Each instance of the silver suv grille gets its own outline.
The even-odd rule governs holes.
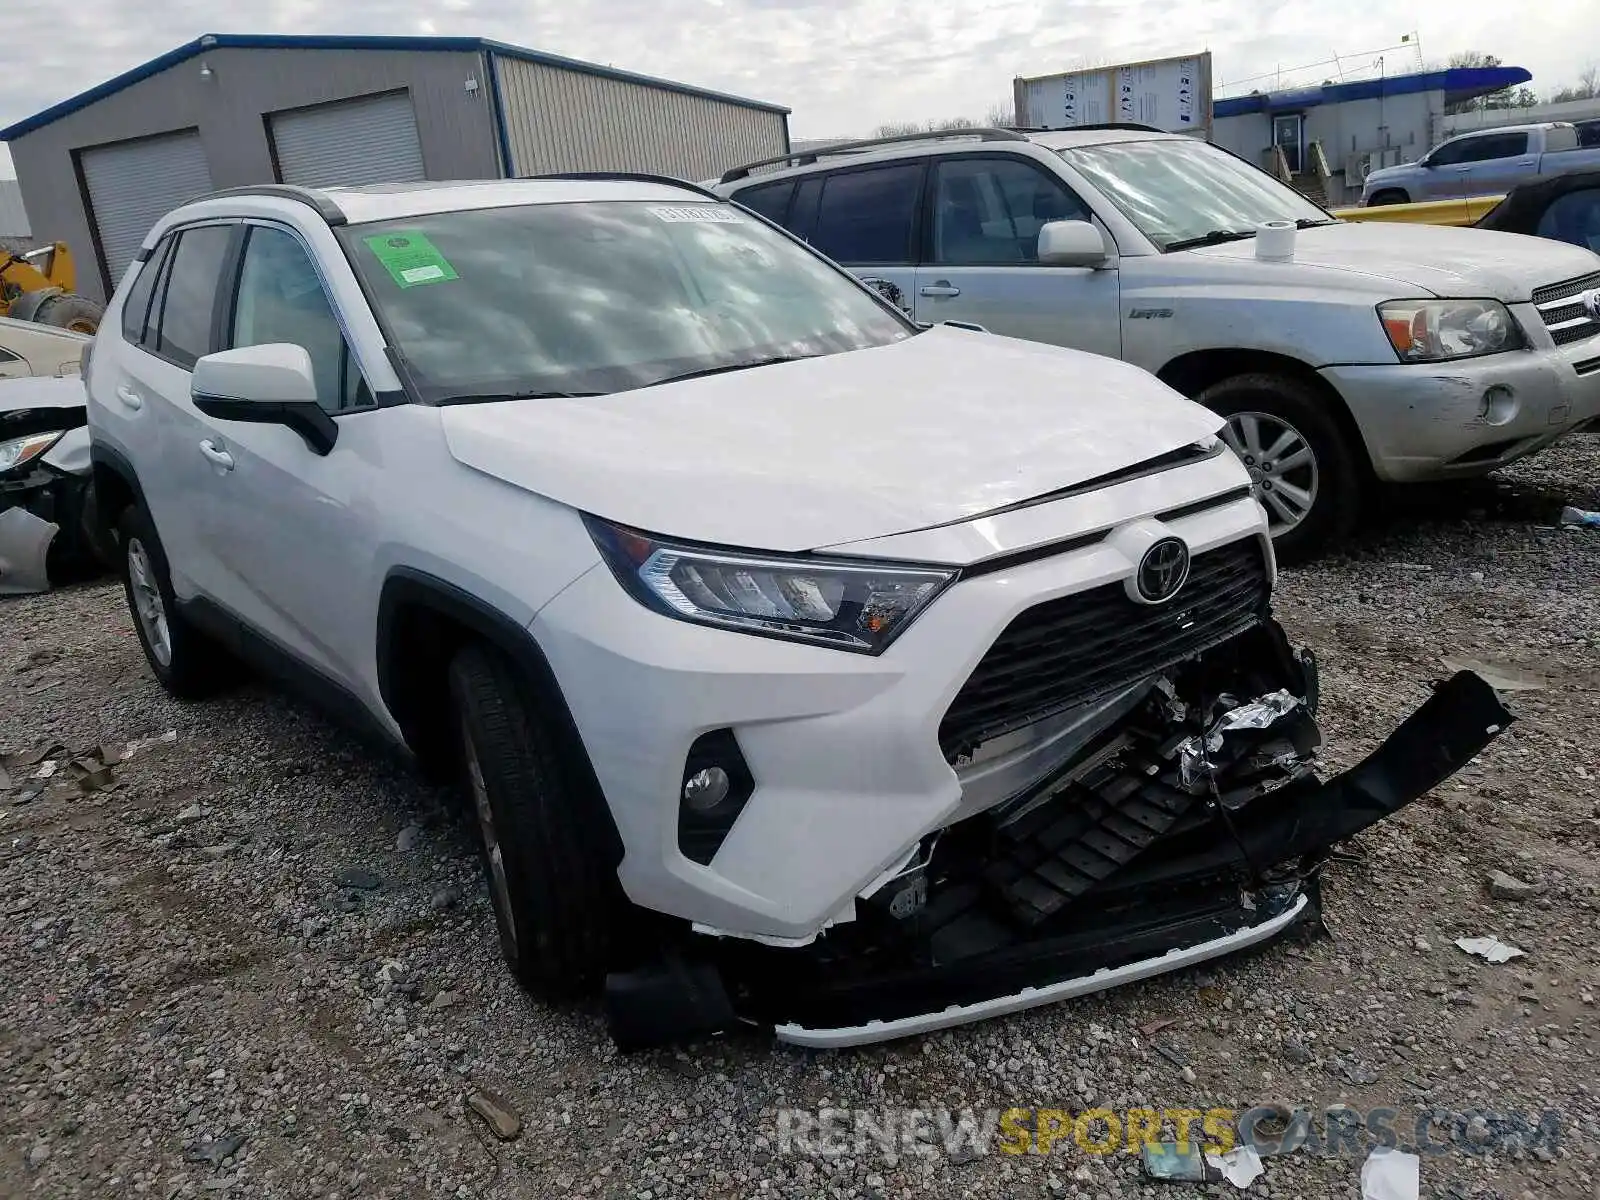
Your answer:
[[[1600,333],[1600,323],[1583,302],[1583,296],[1588,290],[1600,288],[1600,273],[1594,273],[1579,278],[1534,289],[1532,299],[1555,343],[1562,346]]]

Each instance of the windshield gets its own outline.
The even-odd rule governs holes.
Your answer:
[[[1333,221],[1330,215],[1297,192],[1237,158],[1206,143],[1187,139],[1157,139],[1064,149],[1060,153],[1120,209],[1151,241],[1168,250],[1229,234],[1250,237],[1260,223],[1279,219],[1317,225]]]
[[[585,202],[462,211],[347,227],[342,237],[383,326],[425,402],[516,396],[609,393],[680,377],[768,361],[849,351],[903,340],[916,331],[823,260],[752,217],[718,203]]]

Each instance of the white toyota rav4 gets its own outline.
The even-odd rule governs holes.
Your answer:
[[[186,205],[159,223],[116,293],[87,365],[96,490],[121,549],[128,603],[153,672],[177,696],[202,695],[240,658],[277,671],[441,775],[458,769],[472,798],[503,949],[518,978],[545,997],[603,989],[617,1039],[635,1045],[748,1022],[814,1046],[887,1039],[1100,988],[1267,940],[1316,911],[1316,867],[1327,846],[1404,805],[1469,759],[1511,719],[1477,676],[1448,680],[1370,760],[1326,784],[1313,776],[1315,671],[1269,617],[1273,565],[1265,518],[1213,415],[1132,366],[1077,352],[943,326],[926,331],[788,234],[693,187],[639,176],[305,191],[266,185]]]

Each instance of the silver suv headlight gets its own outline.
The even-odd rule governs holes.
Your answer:
[[[1520,327],[1504,304],[1494,300],[1410,300],[1390,302],[1377,306],[1386,334],[1402,362],[1432,362],[1484,355],[1524,348],[1526,342]]]
[[[63,435],[61,431],[42,432],[0,442],[0,475],[24,465],[48,451]]]
[[[880,654],[957,575],[957,570],[716,549],[675,543],[588,516],[584,520],[599,550],[621,586],[640,603],[661,614],[686,621],[872,655]]]

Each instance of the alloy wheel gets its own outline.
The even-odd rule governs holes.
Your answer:
[[[136,618],[154,657],[162,668],[171,667],[172,655],[170,631],[166,612],[153,565],[147,550],[138,538],[130,538],[126,549],[130,586]]]
[[[1231,414],[1221,435],[1242,461],[1249,473],[1260,500],[1268,512],[1271,534],[1276,537],[1298,526],[1309,515],[1317,500],[1319,473],[1316,457],[1305,437],[1293,426],[1277,415],[1248,411]]]

